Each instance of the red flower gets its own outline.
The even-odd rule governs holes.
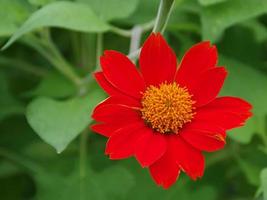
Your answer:
[[[110,96],[96,107],[92,116],[99,123],[92,126],[94,131],[109,138],[106,147],[105,153],[109,155],[110,159],[120,159],[135,156],[142,167],[148,167],[152,176],[156,183],[166,188],[170,187],[178,178],[181,170],[194,180],[203,176],[204,168],[204,157],[202,152],[212,152],[223,148],[225,144],[226,130],[243,125],[247,118],[251,116],[251,105],[240,98],[232,97],[216,97],[220,91],[227,74],[226,68],[217,66],[217,51],[215,46],[211,46],[209,42],[200,42],[187,51],[178,68],[175,54],[160,34],[151,34],[144,44],[139,58],[140,72],[136,67],[125,55],[115,51],[106,51],[100,59],[103,72],[97,72],[95,76],[98,83]]]

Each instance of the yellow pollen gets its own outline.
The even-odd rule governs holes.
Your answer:
[[[192,95],[190,95],[186,87],[181,87],[176,83],[166,84],[168,83],[163,83],[158,86],[160,87],[153,86],[149,86],[143,95],[142,100],[142,110],[141,108],[142,117],[148,125],[158,132],[163,133],[173,133],[178,134],[179,130],[183,127],[183,125],[189,122],[193,119],[195,113],[194,112],[195,107],[194,106],[195,101],[192,100]]]

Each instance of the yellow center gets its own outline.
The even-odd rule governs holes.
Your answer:
[[[142,117],[148,125],[152,127],[155,130],[161,133],[173,133],[178,134],[179,129],[181,129],[185,123],[189,122],[193,119],[194,115],[194,103],[195,103],[192,99],[192,95],[190,95],[186,87],[181,87],[176,83],[169,84],[165,83],[161,83],[158,87],[153,86],[149,86],[143,95],[142,100],[142,110],[141,108]]]

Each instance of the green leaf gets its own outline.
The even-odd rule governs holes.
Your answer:
[[[202,38],[205,40],[209,40],[216,41],[221,35],[225,29],[235,24],[248,19],[254,17],[258,16],[267,12],[267,5],[266,0],[232,0],[228,1],[203,8],[203,11],[201,17],[202,25]]]
[[[84,199],[103,200],[112,200],[123,199],[129,190],[133,187],[134,183],[134,179],[132,175],[129,171],[124,168],[118,166],[114,166],[107,169],[100,173],[88,170],[88,176],[83,179],[79,179],[79,174],[76,172],[69,176],[63,176],[58,174],[48,173],[40,173],[35,176],[37,183],[37,199],[44,200],[48,200],[61,199],[68,200],[79,199],[83,195]],[[85,193],[81,195],[81,183],[85,186],[83,191]]]
[[[266,168],[262,170],[261,175],[261,182],[262,186],[260,187],[262,187],[263,195],[263,200],[267,200],[267,168]]]
[[[224,2],[229,0],[198,0],[201,5],[206,6],[219,3]]]
[[[52,146],[56,149],[58,153],[62,152],[73,139],[83,130],[88,126],[91,121],[90,115],[92,110],[95,105],[103,99],[103,94],[96,90],[91,92],[88,96],[84,97],[71,99],[66,101],[58,101],[48,98],[44,97],[40,97],[32,101],[27,108],[26,115],[28,121],[31,126],[40,137],[46,142]]]
[[[43,6],[50,3],[57,1],[58,0],[28,0],[30,4],[31,3],[32,5],[39,6]]]
[[[229,72],[229,76],[227,78],[221,94],[229,96],[235,96],[243,98],[249,102],[253,105],[253,116],[245,126],[241,128],[235,129],[229,132],[229,136],[234,139],[242,143],[249,143],[254,133],[264,134],[264,122],[267,111],[266,103],[267,101],[267,77],[263,74],[256,70],[242,63],[232,59],[225,57],[221,56],[221,64],[226,66]]]
[[[1,0],[0,3],[0,19],[1,17],[0,26],[0,37],[7,36],[9,36],[13,34],[21,23],[29,16],[31,10],[29,5],[28,5],[26,1],[16,0]]]
[[[43,78],[37,87],[31,91],[28,92],[27,95],[42,96],[50,97],[55,98],[63,98],[68,97],[75,94],[75,87],[70,81],[60,74],[58,73],[51,73],[49,74]]]
[[[106,21],[110,21],[114,19],[118,19],[125,18],[131,15],[135,10],[139,2],[139,0],[133,0],[129,1],[121,0],[78,0],[78,1],[89,4],[90,6],[100,18]]]
[[[0,103],[0,120],[2,120],[12,115],[19,114],[23,114],[25,110],[24,107],[21,102],[14,98],[14,96],[9,92],[7,79],[6,79],[5,75],[1,72],[0,73],[0,96],[1,94]]]
[[[47,5],[42,8],[31,15],[29,19],[19,28],[9,40],[3,48],[4,50],[8,47],[23,35],[36,29],[44,27],[56,27],[69,29],[77,31],[90,32],[103,32],[108,30],[109,28],[108,24],[107,24],[98,18],[88,5],[83,4],[64,1],[58,1],[60,2],[55,2]]]

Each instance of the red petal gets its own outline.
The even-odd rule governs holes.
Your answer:
[[[176,160],[180,167],[182,169],[194,180],[195,180],[199,177],[203,177],[205,163],[204,158],[201,152],[185,142],[181,137],[177,135],[178,136],[170,136],[170,146],[171,144],[173,150],[173,154],[176,156]]]
[[[214,124],[221,127],[226,130],[227,130],[244,125],[245,121],[252,115],[250,111],[252,107],[250,104],[239,98],[231,97],[219,97],[221,98],[217,98],[213,101],[207,105],[198,109],[197,110],[195,117],[194,115],[194,120],[204,122],[210,124]]]
[[[135,99],[128,96],[122,95],[119,95],[115,96],[111,96],[103,101],[97,105],[95,109],[100,109],[98,108],[106,105],[113,104],[121,105],[127,107],[134,108],[132,109],[137,109],[141,108],[141,102]]]
[[[149,166],[159,159],[165,153],[166,149],[166,143],[165,136],[159,133],[153,132],[153,130],[149,128],[147,128],[147,134],[143,134],[145,135],[138,141],[138,145],[136,147],[136,159],[138,160],[142,167],[147,167]]]
[[[196,148],[202,151],[207,151],[209,152],[216,151],[224,147],[225,143],[225,139],[226,135],[224,130],[220,127],[213,124],[204,123],[198,122],[193,121],[180,132],[181,137],[187,142]]]
[[[192,88],[188,88],[193,95],[193,97],[196,101],[195,107],[199,107],[205,105],[214,100],[220,91],[226,77],[227,73],[227,72],[224,67],[218,67],[211,69],[204,72],[198,79]]]
[[[217,133],[203,132],[205,131],[190,130],[192,131],[183,131],[182,130],[181,135],[185,140],[187,142],[196,148],[202,151],[212,152],[223,148],[225,144],[225,140],[223,136],[221,134]]]
[[[201,108],[202,110],[205,109],[211,110],[212,109],[219,110],[217,109],[227,111],[239,114],[245,114],[249,112],[252,108],[252,105],[240,98],[234,97],[230,97],[224,96],[226,97],[219,97],[215,99],[211,102],[205,107]]]
[[[117,124],[112,123],[108,124],[95,124],[91,126],[91,128],[93,131],[98,133],[106,137],[110,137],[112,134],[114,132],[120,128],[123,127],[123,124]]]
[[[140,61],[140,68],[146,84],[147,86],[152,85],[157,85],[161,83],[166,81],[169,82],[173,82],[177,65],[176,56],[174,52],[172,50],[168,45],[160,33],[154,34],[156,33],[152,33],[145,42],[141,50],[139,63]]]
[[[122,93],[108,82],[105,77],[103,73],[104,72],[96,72],[94,75],[96,80],[101,87],[110,95],[121,95]]]
[[[137,142],[139,139],[144,133],[145,126],[144,123],[134,123],[120,129],[119,129],[115,132],[114,132],[107,142],[105,154],[109,154],[111,160],[112,159],[121,159],[129,157],[134,155],[135,150]]]
[[[175,183],[178,178],[180,173],[180,169],[174,158],[174,153],[171,148],[171,146],[168,146],[167,149],[166,153],[157,161],[149,167],[150,173],[154,180],[157,184],[162,186],[166,189],[170,187],[171,185]]]
[[[188,50],[184,56],[178,69],[177,74],[175,79],[180,85],[189,87],[193,84],[194,84],[195,80],[198,79],[199,75],[203,72],[214,67],[216,67],[215,66],[217,62],[217,50],[215,46],[211,46],[210,42],[206,41],[207,42],[202,42],[195,45]]]
[[[115,123],[121,121],[128,122],[143,121],[140,116],[139,111],[125,106],[112,104],[107,104],[109,105],[105,105],[98,107],[97,106],[93,112],[92,118],[96,120],[97,121],[109,123]]]
[[[145,87],[143,79],[133,63],[124,55],[118,52],[114,51],[105,51],[104,56],[101,57],[100,60],[103,71],[104,74],[106,78],[113,86],[117,88],[124,93],[137,98],[141,98],[141,94],[145,89]]]

